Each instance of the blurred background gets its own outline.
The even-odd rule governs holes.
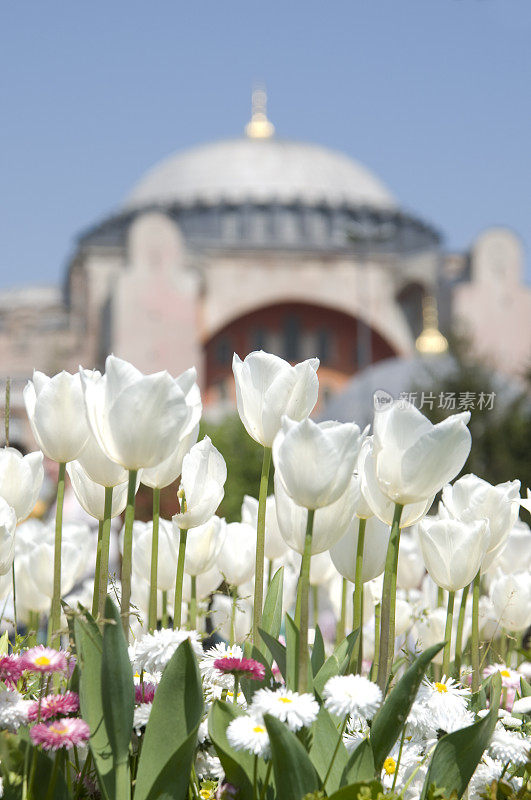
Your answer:
[[[221,512],[235,519],[244,491],[256,491],[259,454],[235,418],[231,356],[262,348],[295,362],[317,355],[321,359],[318,416],[369,423],[375,403],[406,396],[435,420],[462,410],[471,410],[474,448],[468,467],[493,483],[517,477],[530,486],[531,417],[529,385],[531,358],[530,220],[531,194],[531,110],[529,105],[531,10],[528,0],[352,0],[325,5],[315,2],[146,3],[134,1],[1,5],[2,127],[2,212],[0,220],[0,381],[11,379],[11,441],[26,448],[34,448],[23,408],[22,390],[34,367],[48,374],[85,367],[102,369],[111,351],[148,373],[166,368],[175,375],[196,364],[205,405],[205,429],[227,458],[239,453]]]

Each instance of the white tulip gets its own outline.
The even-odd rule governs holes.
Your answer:
[[[174,590],[177,566],[177,554],[172,523],[160,517],[159,522],[159,538],[157,580],[157,588],[161,591],[166,591],[170,593]],[[149,584],[152,546],[153,526],[152,521],[146,522],[135,521],[133,527],[133,572]],[[119,540],[123,547],[123,534]]]
[[[110,488],[128,481],[128,471],[119,464],[111,460],[103,451],[95,438],[91,433],[87,442],[84,448],[78,457],[77,460],[91,480],[101,485],[101,486]]]
[[[297,423],[283,416],[282,426],[273,443],[273,460],[278,477],[287,493],[297,504],[308,509],[318,509],[336,502],[346,490],[352,478],[362,439],[359,427],[351,423],[325,422],[317,424],[307,418]]]
[[[525,509],[531,514],[531,489],[527,488],[527,499],[520,499],[519,501],[521,506]]]
[[[88,551],[91,533],[88,525],[63,524],[61,553],[62,557],[61,584],[61,596],[68,594],[86,570]],[[26,554],[27,562],[26,566],[39,592],[51,599],[53,595],[54,549],[54,525],[46,525],[43,530],[44,538],[40,541]],[[18,555],[14,562],[17,567]]]
[[[482,565],[482,571],[487,570],[500,553],[518,516],[520,482],[516,480],[500,484],[494,486],[473,474],[467,474],[451,485],[445,486],[442,493],[442,503],[439,510],[439,514],[448,514],[464,522],[470,522],[480,519],[488,519],[489,536],[486,555]]]
[[[385,562],[390,532],[390,528],[374,516],[367,519],[366,523],[363,553],[362,581],[366,582],[374,579],[384,571]],[[354,584],[355,578],[356,557],[357,551],[360,519],[355,516],[343,537],[330,548],[330,554],[333,562],[339,573]]]
[[[35,438],[40,448],[47,457],[59,463],[65,463],[77,458],[83,449],[89,437],[89,431],[84,408],[83,393],[79,374],[73,375],[64,371],[50,378],[41,372],[34,371],[32,381],[28,381],[23,393],[28,418]]]
[[[172,517],[174,528],[184,530],[204,524],[214,515],[224,495],[224,485],[227,475],[227,469],[223,457],[211,442],[210,438],[206,436],[203,440],[194,445],[183,459],[181,481],[178,495],[181,499],[184,495],[185,509]]]
[[[274,439],[280,428],[283,415],[300,422],[309,415],[317,402],[318,390],[318,379],[316,373],[320,361],[315,358],[300,363],[293,366],[277,356],[261,351],[256,351],[249,354],[242,362],[235,353],[233,359],[233,369],[235,380],[238,413],[249,435],[264,447],[271,447]]]
[[[183,430],[173,452],[163,461],[159,465],[143,470],[142,483],[151,488],[161,489],[173,483],[181,474],[184,457],[197,441],[199,430],[199,423],[202,411],[202,405],[200,391],[196,381],[197,373],[195,368],[191,368],[175,379],[185,396],[185,400],[191,412],[189,423]]]
[[[185,572],[192,576],[197,576],[210,570],[215,564],[225,539],[227,526],[225,520],[214,515],[209,521],[200,526],[188,530],[185,557]]]
[[[407,591],[413,589],[418,588],[425,574],[425,569],[416,535],[405,531],[402,534],[398,559],[397,582],[398,587]]]
[[[196,596],[198,600],[205,600],[223,583],[223,578],[216,564],[207,571],[197,575],[196,580]],[[191,599],[191,576],[185,572],[183,584],[183,600],[189,603]]]
[[[75,496],[83,509],[91,516],[100,521],[104,520],[105,494],[105,486],[91,480],[79,461],[68,462],[67,469]],[[114,518],[123,512],[127,503],[128,480],[123,483],[114,486],[112,496],[111,517]],[[136,487],[137,491],[140,481],[140,476],[137,476]]]
[[[486,520],[465,523],[451,519],[425,519],[419,523],[419,537],[422,554],[428,573],[437,585],[451,592],[464,588],[473,581],[485,556],[488,540],[488,526]]]
[[[14,509],[18,522],[27,518],[33,509],[39,496],[44,478],[43,455],[41,451],[32,452],[24,456],[17,450],[11,447],[0,448],[0,496]]]
[[[311,553],[313,555],[326,551],[344,534],[351,522],[355,511],[358,497],[355,486],[349,484],[345,492],[334,503],[316,510],[314,518]],[[279,474],[275,472],[274,480],[276,515],[280,532],[284,540],[290,548],[303,555],[308,511],[293,501],[282,484]]]
[[[265,536],[265,557],[271,561],[282,558],[287,553],[289,548],[284,539],[280,530],[277,515],[275,496],[271,494],[266,501]],[[258,500],[246,494],[242,504],[241,514],[242,522],[246,522],[256,528],[257,527],[258,507]]]
[[[106,370],[104,376],[82,374],[87,419],[93,434],[102,449],[108,457],[128,470],[134,470],[156,466],[170,456],[183,432],[190,422],[191,410],[186,401],[184,392],[173,378],[165,371],[145,376],[129,363],[111,355],[106,358]]]
[[[400,598],[396,598],[395,631],[395,636],[398,637],[407,633],[411,627],[414,617],[414,612],[410,603]]]
[[[493,565],[494,567],[498,567],[506,574],[511,574],[514,570],[516,564],[520,572],[531,571],[531,529],[527,524],[517,519],[508,536],[504,546],[500,551]]]
[[[516,573],[511,575],[500,574],[498,578],[491,583],[489,594],[497,617],[502,628],[511,632],[522,632],[531,624],[531,576],[527,573]]]
[[[391,500],[402,505],[421,502],[433,497],[447,482],[455,477],[462,468],[470,452],[471,436],[466,426],[471,417],[469,412],[453,415],[434,426],[413,404],[400,402],[375,413],[373,446],[374,450],[376,478],[380,489]]]
[[[217,566],[228,584],[232,586],[239,586],[247,582],[255,571],[256,529],[245,523],[232,522],[226,525],[226,535],[217,559]]]
[[[447,611],[442,607],[438,607],[428,613],[416,626],[418,637],[418,641],[421,651],[423,651],[436,644],[445,640],[445,630]],[[458,619],[457,613],[453,618],[450,652],[450,657],[452,661],[455,657],[455,649]],[[463,642],[467,642],[470,632],[470,620],[466,618],[463,633]],[[433,659],[435,663],[442,664],[443,658],[443,651],[440,651]]]
[[[0,575],[7,574],[11,568],[15,552],[15,531],[17,523],[16,511],[0,496]]]
[[[362,494],[365,500],[377,517],[388,525],[392,524],[396,503],[383,492],[377,478],[376,469],[376,457],[374,452],[373,437],[368,437],[362,445],[358,461],[358,468],[361,479]],[[404,506],[400,520],[400,527],[405,528],[414,524],[427,514],[433,502],[433,497],[414,503],[409,503]]]

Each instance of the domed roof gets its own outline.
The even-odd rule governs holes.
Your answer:
[[[223,202],[277,202],[284,203],[299,202],[311,204],[324,203],[334,206],[342,204],[367,206],[390,209],[397,208],[396,200],[382,182],[362,165],[345,155],[317,145],[273,138],[242,138],[203,145],[172,155],[157,164],[141,178],[126,200],[125,207],[130,208],[177,203],[186,204],[201,202],[212,204]]]

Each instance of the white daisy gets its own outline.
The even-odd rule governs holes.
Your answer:
[[[230,722],[226,732],[227,738],[231,746],[236,750],[244,750],[258,756],[264,758],[268,758],[270,753],[270,745],[266,727],[262,718],[245,715],[238,717]]]
[[[522,720],[517,718],[510,715],[506,715],[502,717],[501,722],[506,729],[516,729],[520,728],[523,724]]]
[[[26,701],[17,691],[8,689],[4,691],[0,691],[0,728],[14,733],[20,725],[27,724],[29,706],[33,704],[31,701]]]
[[[413,741],[422,742],[435,737],[437,729],[434,725],[433,717],[426,703],[421,700],[415,700],[411,708],[407,721],[407,735],[411,737]]]
[[[213,703],[216,699],[220,700],[224,695],[227,702],[233,703],[234,697],[233,688],[227,690],[222,684],[208,684],[204,687],[205,701],[208,706]],[[246,707],[247,703],[244,693],[239,689],[237,697],[237,704],[242,707]]]
[[[238,645],[228,645],[224,642],[220,642],[203,653],[199,665],[200,672],[205,681],[210,682],[219,682],[220,677],[229,680],[231,686],[234,680],[232,675],[224,676],[214,666],[214,661],[224,658],[243,658],[244,654],[242,648]]]
[[[531,696],[523,697],[516,700],[513,705],[512,710],[513,713],[518,713],[523,715],[527,714],[531,714]]]
[[[325,685],[322,696],[325,700],[325,707],[332,713],[341,717],[348,715],[358,715],[368,719],[373,717],[382,701],[382,693],[379,687],[363,676],[350,674],[343,676],[335,676],[329,679]]]
[[[145,635],[135,643],[132,653],[133,657],[132,661],[134,669],[138,672],[144,671],[149,672],[162,672],[179,645],[186,639],[189,638],[196,656],[202,656],[202,650],[199,633],[195,631],[161,629]]]
[[[143,728],[147,725],[151,712],[153,705],[152,703],[143,703],[134,708],[134,716],[133,727],[138,736],[141,734]]]
[[[384,762],[381,775],[383,786],[390,789],[395,781],[395,776],[398,768],[398,773],[396,777],[396,787],[401,788],[405,774],[413,764],[415,766],[422,760],[421,749],[418,745],[413,745],[406,742],[405,741],[400,754],[400,744],[397,742]]]
[[[529,757],[529,751],[531,746],[531,742],[527,739],[519,734],[506,730],[501,725],[496,727],[489,745],[489,752],[491,757],[505,763],[509,762],[520,765],[526,763]]]
[[[425,705],[431,718],[431,726],[435,731],[440,730],[451,732],[472,724],[475,716],[468,709],[468,700],[471,694],[470,690],[461,686],[451,678],[441,680],[433,683],[426,678],[418,691],[416,701]]]
[[[300,694],[283,687],[275,691],[268,689],[261,689],[255,693],[249,710],[251,714],[262,716],[267,713],[286,723],[290,730],[297,731],[301,728],[309,726],[316,718],[319,711],[319,706],[313,695],[308,693]]]
[[[198,778],[202,780],[215,779],[221,781],[224,777],[224,771],[218,757],[206,750],[202,750],[197,752],[195,763],[195,770]]]
[[[198,743],[203,745],[207,739],[208,741],[208,718],[205,718],[200,724],[198,728]]]
[[[504,764],[500,761],[494,760],[485,753],[473,774],[470,780],[468,788],[468,796],[469,800],[479,800],[484,797],[492,781],[498,780],[502,772]]]

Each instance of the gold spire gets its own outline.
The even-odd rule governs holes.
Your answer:
[[[258,87],[253,90],[252,97],[252,114],[250,122],[246,126],[245,131],[248,138],[269,138],[273,136],[275,129],[272,123],[268,120],[266,111],[267,109],[267,95],[264,87]]]
[[[416,349],[423,354],[441,354],[448,350],[448,341],[438,329],[438,314],[436,301],[434,297],[430,295],[426,295],[423,299],[422,307],[423,309],[423,329],[416,341]]]

